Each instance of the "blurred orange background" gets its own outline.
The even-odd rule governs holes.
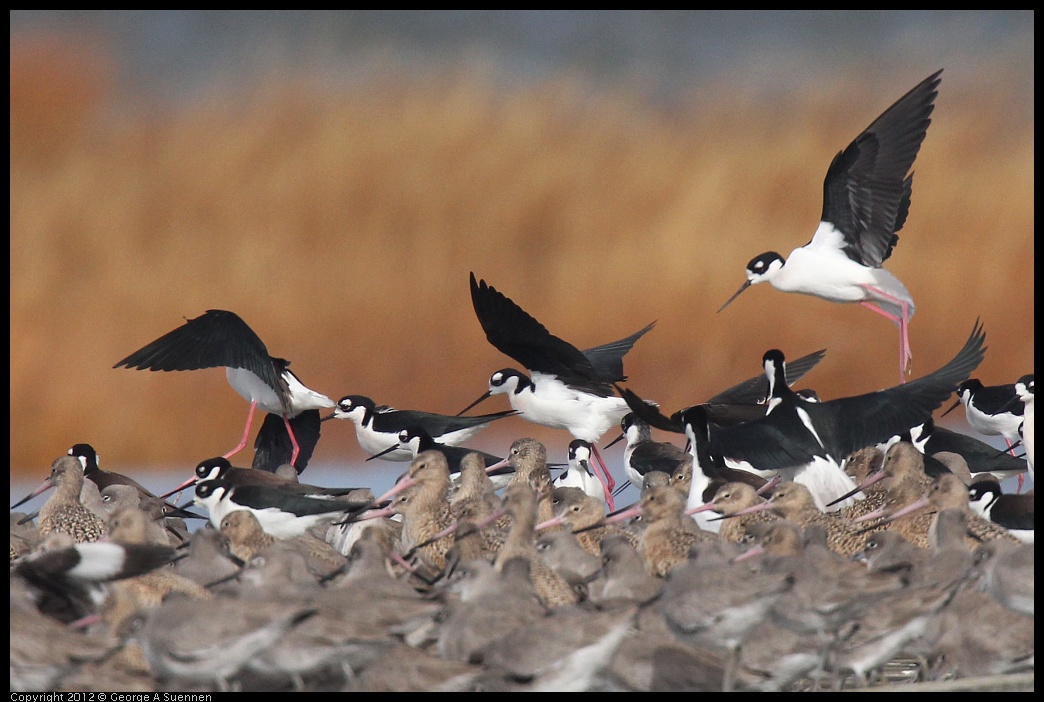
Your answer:
[[[363,394],[393,406],[454,414],[485,390],[490,372],[515,364],[486,342],[469,300],[469,271],[500,289],[555,333],[583,349],[620,338],[656,319],[658,323],[624,359],[631,389],[672,411],[759,373],[761,354],[774,346],[793,358],[824,347],[828,356],[803,382],[829,399],[897,384],[898,329],[869,311],[757,286],[719,315],[715,311],[742,284],[747,260],[765,250],[788,251],[807,242],[819,221],[823,177],[831,158],[898,97],[939,67],[945,68],[931,128],[916,162],[911,212],[887,268],[904,281],[918,305],[911,327],[915,378],[946,363],[963,344],[978,316],[984,321],[989,351],[975,375],[988,384],[1010,383],[1034,368],[1034,113],[1020,74],[988,59],[958,67],[919,61],[890,71],[872,63],[829,67],[757,101],[725,80],[702,83],[668,109],[652,103],[632,86],[595,90],[572,74],[505,87],[491,72],[471,66],[412,76],[389,70],[335,90],[305,73],[274,74],[246,83],[216,80],[207,95],[174,108],[140,102],[130,111],[118,101],[118,70],[103,39],[60,34],[11,40],[11,468],[38,475],[74,442],[91,442],[112,466],[189,466],[238,442],[248,406],[226,383],[222,369],[167,374],[113,368],[114,362],[209,308],[234,310],[313,388],[328,395]],[[349,424],[326,423],[313,462],[357,462],[364,458]],[[511,419],[501,431],[567,444],[570,437]],[[473,411],[506,409],[500,396]]]

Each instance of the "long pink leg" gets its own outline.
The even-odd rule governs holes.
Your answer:
[[[615,487],[615,481],[610,473],[595,444],[591,444],[592,451],[596,459],[602,470],[606,480],[608,488],[611,490]]]
[[[592,451],[596,459],[596,466],[595,473],[603,487],[606,503],[610,511],[615,511],[615,502],[612,496],[612,491],[615,486],[615,482],[610,474],[594,444],[592,443]],[[600,475],[598,468],[602,469]]]
[[[900,383],[905,383],[905,377],[912,363],[912,354],[908,337],[909,307],[908,303],[885,292],[873,286],[864,284],[860,286],[898,305],[902,309],[901,316],[892,315],[869,301],[860,301],[861,305],[887,318],[899,326],[900,332]]]
[[[253,417],[257,405],[256,401],[252,401],[251,403],[245,428],[239,445],[223,456],[224,458],[228,458],[237,453],[245,447],[248,441]]]
[[[1019,473],[1017,477],[1017,493],[1021,494],[1021,492],[1024,486],[1025,478],[1025,473]],[[1006,443],[1008,448],[1009,453],[1014,456],[1014,450],[1012,442],[1006,437],[1004,437]]]
[[[283,415],[283,420],[292,444],[292,455],[290,464],[296,468],[296,459],[299,454],[299,446],[288,419],[286,415]]]

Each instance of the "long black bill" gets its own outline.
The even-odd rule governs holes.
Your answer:
[[[748,279],[737,291],[737,292],[732,295],[727,302],[722,305],[717,311],[719,313],[723,310],[730,304],[753,283]]]
[[[488,391],[483,394],[476,400],[455,415],[456,416],[460,416],[490,397],[492,393]]]

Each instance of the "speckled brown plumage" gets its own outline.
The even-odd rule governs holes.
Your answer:
[[[254,514],[248,510],[236,510],[226,515],[221,521],[220,530],[227,542],[229,552],[244,562],[248,562],[267,548],[277,539],[264,531]]]
[[[39,510],[38,531],[42,538],[53,533],[66,533],[75,541],[79,543],[96,541],[107,533],[106,525],[101,518],[83,506],[80,500],[80,493],[85,480],[79,461],[71,456],[62,456],[53,463],[48,481],[55,487],[55,491]]]
[[[890,501],[894,502],[894,495],[901,490],[909,494],[916,490],[918,494],[928,491],[932,482],[924,472],[923,456],[912,443],[900,441],[890,447],[879,463],[875,463],[875,454],[880,457],[880,451],[874,448],[863,449],[853,454],[846,463],[845,469],[857,484],[861,485],[873,476],[879,475],[880,479],[862,490],[864,498],[841,510],[840,514],[846,519],[853,520],[881,509]],[[863,523],[863,528],[881,524],[881,519]],[[912,486],[907,489],[901,485],[909,480]],[[879,470],[874,470],[874,465],[879,465]],[[893,499],[888,496],[892,489]]]
[[[692,545],[702,540],[718,540],[717,534],[693,528],[694,520],[685,513],[685,496],[674,487],[653,488],[641,498],[640,505],[642,517],[647,523],[639,539],[638,552],[642,557],[648,573],[664,577],[675,567],[687,559]],[[686,525],[685,520],[692,523]]]
[[[400,548],[403,553],[413,550],[415,545],[425,542],[455,522],[448,501],[448,493],[450,485],[450,475],[447,460],[441,452],[434,450],[420,452],[410,465],[408,474],[417,483],[407,491],[409,496],[403,512]],[[416,548],[415,555],[424,565],[440,573],[446,566],[446,554],[453,545],[454,540],[451,534]]]
[[[961,479],[955,474],[942,474],[935,479],[928,493],[928,498],[933,511],[937,513],[947,509],[960,509],[965,515],[965,525],[967,532],[965,543],[970,550],[975,550],[984,542],[995,539],[1003,539],[1015,544],[1022,543],[1006,529],[974,512],[969,505],[967,488]],[[932,521],[931,531],[934,531],[937,515]]]
[[[803,528],[811,524],[820,524],[826,532],[827,546],[830,550],[845,557],[849,557],[862,551],[866,539],[864,528],[855,526],[836,513],[820,511],[810,491],[805,485],[791,481],[777,486],[769,500],[772,511],[781,517],[797,524]]]
[[[540,558],[535,546],[535,526],[537,522],[537,495],[527,483],[513,482],[505,488],[503,499],[504,506],[511,518],[511,528],[503,545],[497,555],[495,562],[496,570],[501,570],[506,562],[514,558],[522,558],[530,561],[530,576],[541,600],[548,607],[556,607],[579,602],[579,596],[566,580]]]
[[[758,504],[765,503],[766,499],[757,494],[756,489],[749,484],[738,482],[730,482],[721,486],[716,493],[711,503],[713,510],[722,515],[731,515]],[[778,519],[778,515],[770,510],[766,510],[722,520],[718,533],[720,538],[731,543],[740,543],[746,534],[746,527],[750,524]]]

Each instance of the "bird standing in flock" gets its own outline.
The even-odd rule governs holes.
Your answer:
[[[338,403],[304,385],[235,312],[211,309],[124,358],[114,366],[165,372],[224,367],[229,384],[251,404],[242,438],[231,452],[198,462],[194,475],[164,496],[154,496],[130,478],[100,470],[93,447],[79,443],[55,461],[46,482],[11,509],[55,487],[37,514],[12,513],[12,689],[131,689],[415,691],[563,691],[803,690],[873,685],[904,659],[921,661],[920,678],[1033,671],[1032,494],[1003,495],[999,483],[1012,469],[967,454],[953,441],[930,451],[934,412],[955,393],[973,430],[1024,446],[1029,476],[1033,466],[1033,375],[999,387],[970,378],[985,356],[985,332],[979,320],[952,360],[933,372],[910,380],[912,295],[884,268],[910,211],[913,163],[926,135],[940,83],[939,70],[898,100],[833,159],[826,173],[822,219],[811,241],[785,258],[771,251],[749,261],[746,282],[718,312],[754,284],[867,306],[900,327],[900,384],[832,400],[792,387],[825,357],[822,350],[788,363],[781,349],[765,351],[760,374],[669,416],[625,386],[623,358],[656,324],[585,351],[558,337],[494,286],[470,274],[471,303],[489,344],[521,365],[492,373],[486,392],[456,415],[390,408],[359,394],[342,395]],[[391,489],[376,497],[369,488],[324,487],[299,481],[326,419],[351,420],[359,446],[373,458],[410,464]],[[504,427],[513,418],[569,433],[568,469],[553,481],[545,444],[523,434],[496,456],[465,445],[494,421]],[[616,482],[596,443],[615,426],[626,444],[619,470],[642,495],[633,505],[615,509]],[[246,446],[255,409],[269,413],[256,439],[254,465],[240,468],[228,460]],[[503,394],[511,409],[464,417],[479,402]],[[191,486],[198,515],[164,500]],[[685,445],[654,439],[653,430],[685,435]],[[205,515],[210,522],[189,534],[182,520]],[[964,621],[993,626],[980,634]]]

